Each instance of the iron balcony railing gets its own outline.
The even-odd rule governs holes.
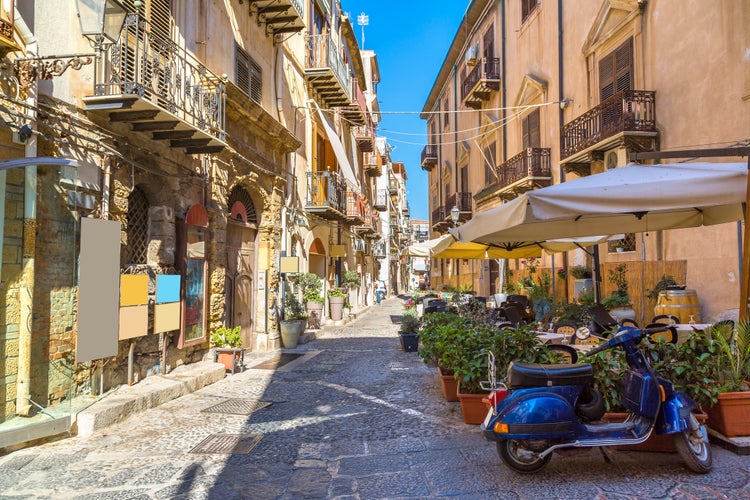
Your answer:
[[[307,172],[307,177],[308,181],[306,207],[327,207],[341,212],[345,212],[345,184],[336,172],[320,171]]]
[[[358,221],[364,221],[364,212],[365,208],[363,199],[358,192],[351,191],[346,191],[345,195],[346,197],[346,214],[347,218]]]
[[[498,176],[498,185],[500,189],[505,188],[517,182],[530,177],[543,178],[551,178],[550,148],[527,148],[499,166],[497,170]]]
[[[429,167],[434,166],[437,162],[437,145],[427,144],[423,149],[421,155],[421,167]]]
[[[479,62],[465,78],[462,83],[462,100],[465,100],[479,82],[483,80],[493,82],[498,82],[500,78],[500,58],[482,58]]]
[[[118,43],[103,46],[101,59],[103,67],[95,73],[94,92],[96,96],[136,95],[151,102],[156,106],[175,115],[193,127],[203,131],[221,141],[225,141],[225,84],[219,76],[211,72],[182,47],[170,39],[158,35],[150,30],[148,22],[137,14],[127,14]]]
[[[389,191],[386,189],[378,189],[376,193],[374,207],[382,207],[382,209],[386,209],[388,205]]]
[[[431,219],[433,227],[442,224],[446,222],[447,214],[448,216],[445,206],[439,206],[432,211],[432,215]]]
[[[334,41],[328,33],[323,35],[309,35],[306,37],[307,47],[307,69],[330,69],[335,76],[348,99],[351,100],[350,75]]]
[[[450,215],[450,211],[455,205],[459,210],[461,212],[472,212],[472,194],[469,192],[460,192],[452,194],[448,197],[446,207],[447,212],[448,210],[448,215]]]
[[[561,134],[561,158],[566,158],[598,143],[621,132],[657,132],[655,114],[655,91],[627,90],[619,92],[574,120],[564,125]]]

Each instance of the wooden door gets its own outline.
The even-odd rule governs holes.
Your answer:
[[[241,222],[230,221],[227,226],[227,281],[229,288],[226,292],[227,317],[232,326],[240,326],[243,345],[247,348],[253,348],[253,328],[254,312],[253,287],[255,254],[254,246],[256,231]]]

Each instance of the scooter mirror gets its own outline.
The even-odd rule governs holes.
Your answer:
[[[576,338],[580,340],[584,340],[590,337],[591,336],[591,332],[589,328],[585,326],[584,326],[577,328],[575,334]]]

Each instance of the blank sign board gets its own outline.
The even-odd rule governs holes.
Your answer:
[[[76,362],[81,363],[117,355],[118,348],[119,299],[120,271],[120,223],[116,221],[82,218],[81,227],[78,331],[76,350]]]

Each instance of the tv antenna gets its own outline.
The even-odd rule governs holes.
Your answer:
[[[365,44],[365,40],[364,27],[368,25],[369,25],[369,16],[365,13],[363,12],[358,15],[357,20],[358,25],[361,26],[362,40],[362,49],[364,49]]]

